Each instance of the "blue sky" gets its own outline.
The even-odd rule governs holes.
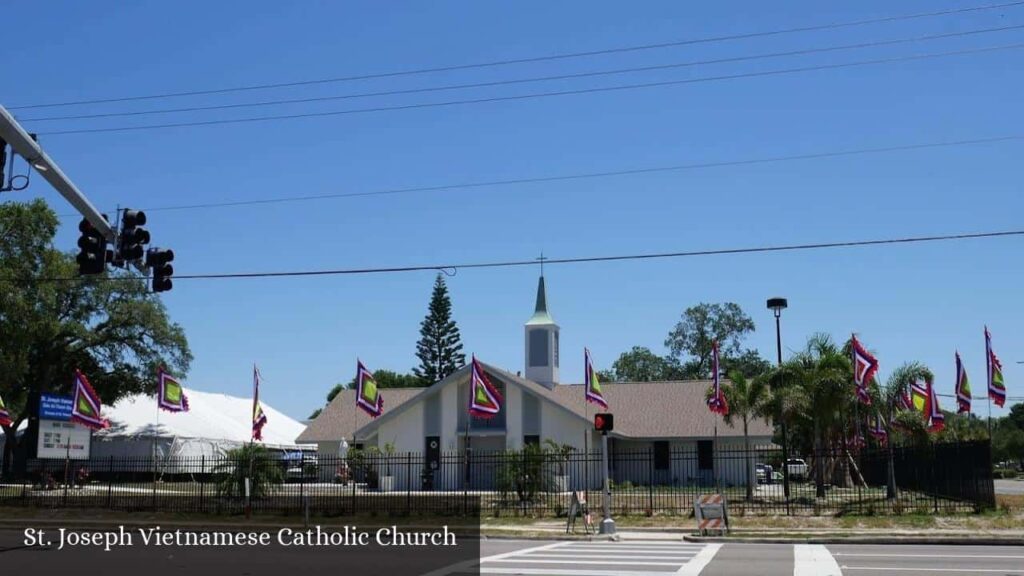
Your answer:
[[[792,155],[1019,134],[1023,63],[1020,49],[863,67],[574,96],[295,120],[130,132],[45,136],[48,131],[362,108],[684,79],[1020,43],[1021,30],[886,47],[576,80],[240,110],[57,122],[29,122],[29,118],[371,92],[703,60],[1024,24],[1024,6],[850,28],[510,66],[213,96],[15,111],[84,192],[103,210],[375,190]],[[637,253],[1017,229],[1024,204],[1019,170],[1024,144],[1015,142],[586,180],[248,207],[148,212],[155,244],[174,248],[178,274],[416,265],[422,264]],[[0,102],[7,106],[304,80],[584,51],[905,14],[971,5],[951,2],[759,3],[518,2],[517,3],[149,2],[54,2],[43,12],[29,2],[6,6]],[[588,345],[601,368],[635,344],[663,352],[663,339],[685,308],[700,302],[736,301],[752,315],[759,328],[747,343],[773,358],[774,334],[766,297],[787,296],[783,344],[791,351],[817,330],[842,338],[854,330],[880,356],[882,377],[902,361],[920,360],[936,371],[940,392],[952,392],[954,348],[960,349],[978,395],[984,387],[983,324],[991,326],[1011,395],[1022,395],[1024,347],[1019,238],[921,245],[548,267],[550,309],[562,328],[562,381],[582,380],[582,348]],[[175,320],[185,326],[195,357],[188,386],[246,396],[254,360],[265,376],[264,401],[300,419],[319,406],[333,383],[351,378],[357,355],[372,368],[410,369],[434,274],[417,274],[250,280],[181,280],[163,297]],[[448,280],[466,351],[512,371],[523,368],[523,324],[532,311],[537,269],[460,270]],[[5,200],[44,196],[63,215],[72,209],[38,178],[30,189]],[[67,218],[57,242],[73,249],[77,218]]]

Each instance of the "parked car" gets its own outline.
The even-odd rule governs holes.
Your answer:
[[[770,465],[762,463],[757,463],[755,466],[755,470],[756,480],[758,484],[772,484],[775,475],[773,467]]]
[[[289,482],[300,481],[314,481],[318,478],[319,470],[318,459],[315,454],[307,454],[300,457],[302,458],[293,458],[288,460],[285,472],[285,480]]]
[[[786,468],[790,478],[794,480],[805,480],[808,476],[808,467],[804,459],[792,458],[786,461]]]

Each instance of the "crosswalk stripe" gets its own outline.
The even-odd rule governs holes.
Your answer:
[[[642,566],[679,566],[681,562],[655,562],[639,560],[594,560],[572,559],[535,559],[531,556],[519,556],[517,557],[493,560],[484,560],[484,562],[517,563],[550,564],[596,565],[619,565]]]
[[[634,557],[652,560],[676,560],[680,562],[684,562],[694,557],[696,553],[688,554],[658,555],[639,555]],[[628,558],[631,556],[618,554],[614,555],[604,554],[588,554],[581,556],[588,559],[619,559]],[[527,556],[533,558],[539,557],[552,558],[560,558],[560,559],[582,557],[577,555],[570,555],[550,553],[542,554],[531,554]]]
[[[794,548],[794,576],[842,576],[839,565],[824,545],[796,544]]]
[[[651,576],[652,572],[637,572],[621,570],[588,570],[584,573],[579,570],[563,570],[556,568],[480,568],[480,574],[522,574],[526,576],[639,576]],[[674,574],[671,572],[665,572],[661,574]]]
[[[676,576],[698,576],[702,571],[712,560],[723,544],[718,543],[712,543],[706,545],[695,557],[684,565],[676,572]]]

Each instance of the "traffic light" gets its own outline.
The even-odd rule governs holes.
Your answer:
[[[167,249],[151,248],[146,255],[146,265],[152,269],[152,291],[156,293],[171,290],[173,286],[171,277],[173,274],[173,267],[170,263],[174,258],[173,250]]]
[[[594,418],[594,422],[595,430],[606,434],[614,430],[614,418],[612,413],[597,413]]]
[[[140,227],[147,222],[145,212],[129,209],[125,209],[122,214],[121,223],[118,239],[118,260],[126,263],[141,261],[145,253],[144,246],[150,242],[150,232]]]
[[[79,275],[92,275],[104,273],[107,256],[107,240],[87,219],[83,219],[79,225],[81,235],[78,241],[80,251],[76,258],[79,268]]]

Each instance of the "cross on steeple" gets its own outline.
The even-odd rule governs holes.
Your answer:
[[[541,275],[543,278],[544,272],[544,261],[549,260],[544,255],[542,251],[540,255],[536,260],[540,262],[540,269]]]

